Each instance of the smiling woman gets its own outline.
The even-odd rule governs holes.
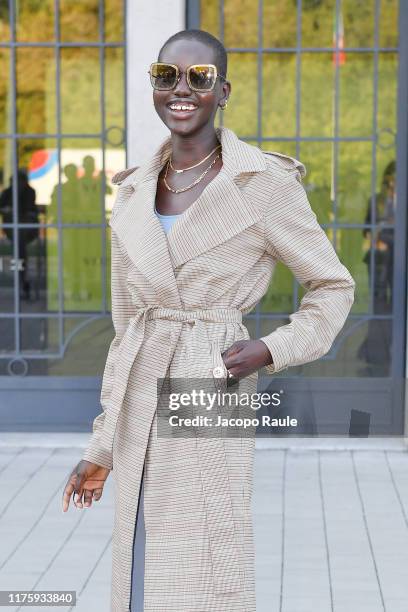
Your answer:
[[[101,395],[102,412],[95,418],[92,437],[80,463],[75,467],[63,494],[66,506],[74,489],[90,506],[96,489],[99,499],[103,481],[112,469],[115,481],[115,518],[113,540],[112,612],[255,612],[255,580],[251,504],[255,437],[246,431],[214,436],[204,428],[180,440],[160,431],[158,409],[166,400],[165,381],[201,381],[213,390],[227,387],[232,377],[255,393],[258,370],[263,367],[271,374],[318,358],[327,352],[346,319],[354,299],[354,280],[339,259],[312,211],[301,181],[306,169],[299,160],[280,154],[268,154],[238,138],[231,129],[213,127],[217,109],[224,107],[231,91],[225,49],[217,38],[201,30],[184,30],[168,39],[150,69],[154,107],[171,134],[145,163],[116,175],[112,181],[120,186],[110,222],[112,233],[112,317],[116,332],[107,357]],[[291,322],[258,339],[251,339],[242,319],[265,295],[277,260],[286,264],[307,290],[299,310],[291,315]],[[166,234],[157,215],[179,215]]]

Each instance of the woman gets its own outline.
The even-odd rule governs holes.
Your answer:
[[[303,164],[282,154],[267,154],[239,139],[231,129],[213,127],[217,110],[225,108],[232,86],[226,78],[227,56],[221,42],[205,31],[191,30],[176,33],[163,46],[150,71],[155,109],[171,133],[144,165],[115,175],[119,190],[110,222],[112,230],[112,316],[116,334],[109,349],[101,394],[102,413],[94,420],[93,435],[81,462],[74,468],[64,492],[64,510],[75,490],[79,508],[101,498],[103,483],[113,468],[116,510],[113,537],[112,611],[139,610],[142,586],[136,579],[140,550],[137,539],[133,557],[136,518],[142,504],[142,474],[145,533],[144,612],[249,612],[255,610],[254,558],[251,515],[253,437],[232,439],[211,437],[174,439],[158,433],[157,405],[162,391],[160,380],[199,377],[217,384],[229,378],[256,381],[258,369],[265,366],[269,374],[316,359],[327,352],[344,323],[354,299],[354,281],[337,256],[312,211],[300,181],[305,171]],[[241,321],[266,292],[277,259],[285,263],[308,290],[298,311],[290,316],[291,322],[254,341]],[[177,215],[172,226],[163,227],[158,215]]]

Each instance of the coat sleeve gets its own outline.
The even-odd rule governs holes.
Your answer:
[[[112,457],[110,453],[100,446],[99,439],[105,417],[105,412],[109,407],[117,351],[127,327],[129,318],[134,316],[135,307],[131,300],[130,294],[126,286],[126,268],[124,258],[121,251],[119,239],[112,228],[111,233],[111,285],[112,307],[112,318],[115,334],[109,348],[104,370],[100,398],[102,412],[96,416],[93,422],[93,432],[88,445],[82,458],[109,469],[113,467]]]
[[[348,270],[340,261],[330,241],[319,224],[310,204],[298,171],[294,169],[273,193],[265,214],[265,249],[276,261],[280,261],[292,271],[298,281],[306,290],[298,310],[290,315],[288,324],[281,326],[271,333],[261,338],[270,351],[273,362],[265,368],[268,374],[276,373],[291,366],[300,365],[318,359],[329,351],[335,338],[344,325],[354,300],[355,282]]]

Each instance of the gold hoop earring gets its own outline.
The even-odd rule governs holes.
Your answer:
[[[225,110],[228,104],[228,101],[226,101],[224,105],[220,105],[221,110]]]

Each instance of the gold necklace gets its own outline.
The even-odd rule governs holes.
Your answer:
[[[178,193],[186,191],[194,186],[200,182],[209,171],[216,161],[220,156],[220,152],[214,159],[208,167],[194,182],[187,186],[179,189],[174,189],[168,185],[167,180],[166,180],[168,172],[170,157],[166,165],[166,170],[163,179],[165,185],[168,190],[174,193]]]
[[[170,165],[171,169],[177,173],[181,173],[183,172],[194,168],[201,164],[209,158],[214,151],[215,151],[222,146],[220,144],[214,148],[208,155],[199,162],[192,166],[182,169],[175,169],[172,164],[171,158],[171,154],[169,159],[170,161]]]

